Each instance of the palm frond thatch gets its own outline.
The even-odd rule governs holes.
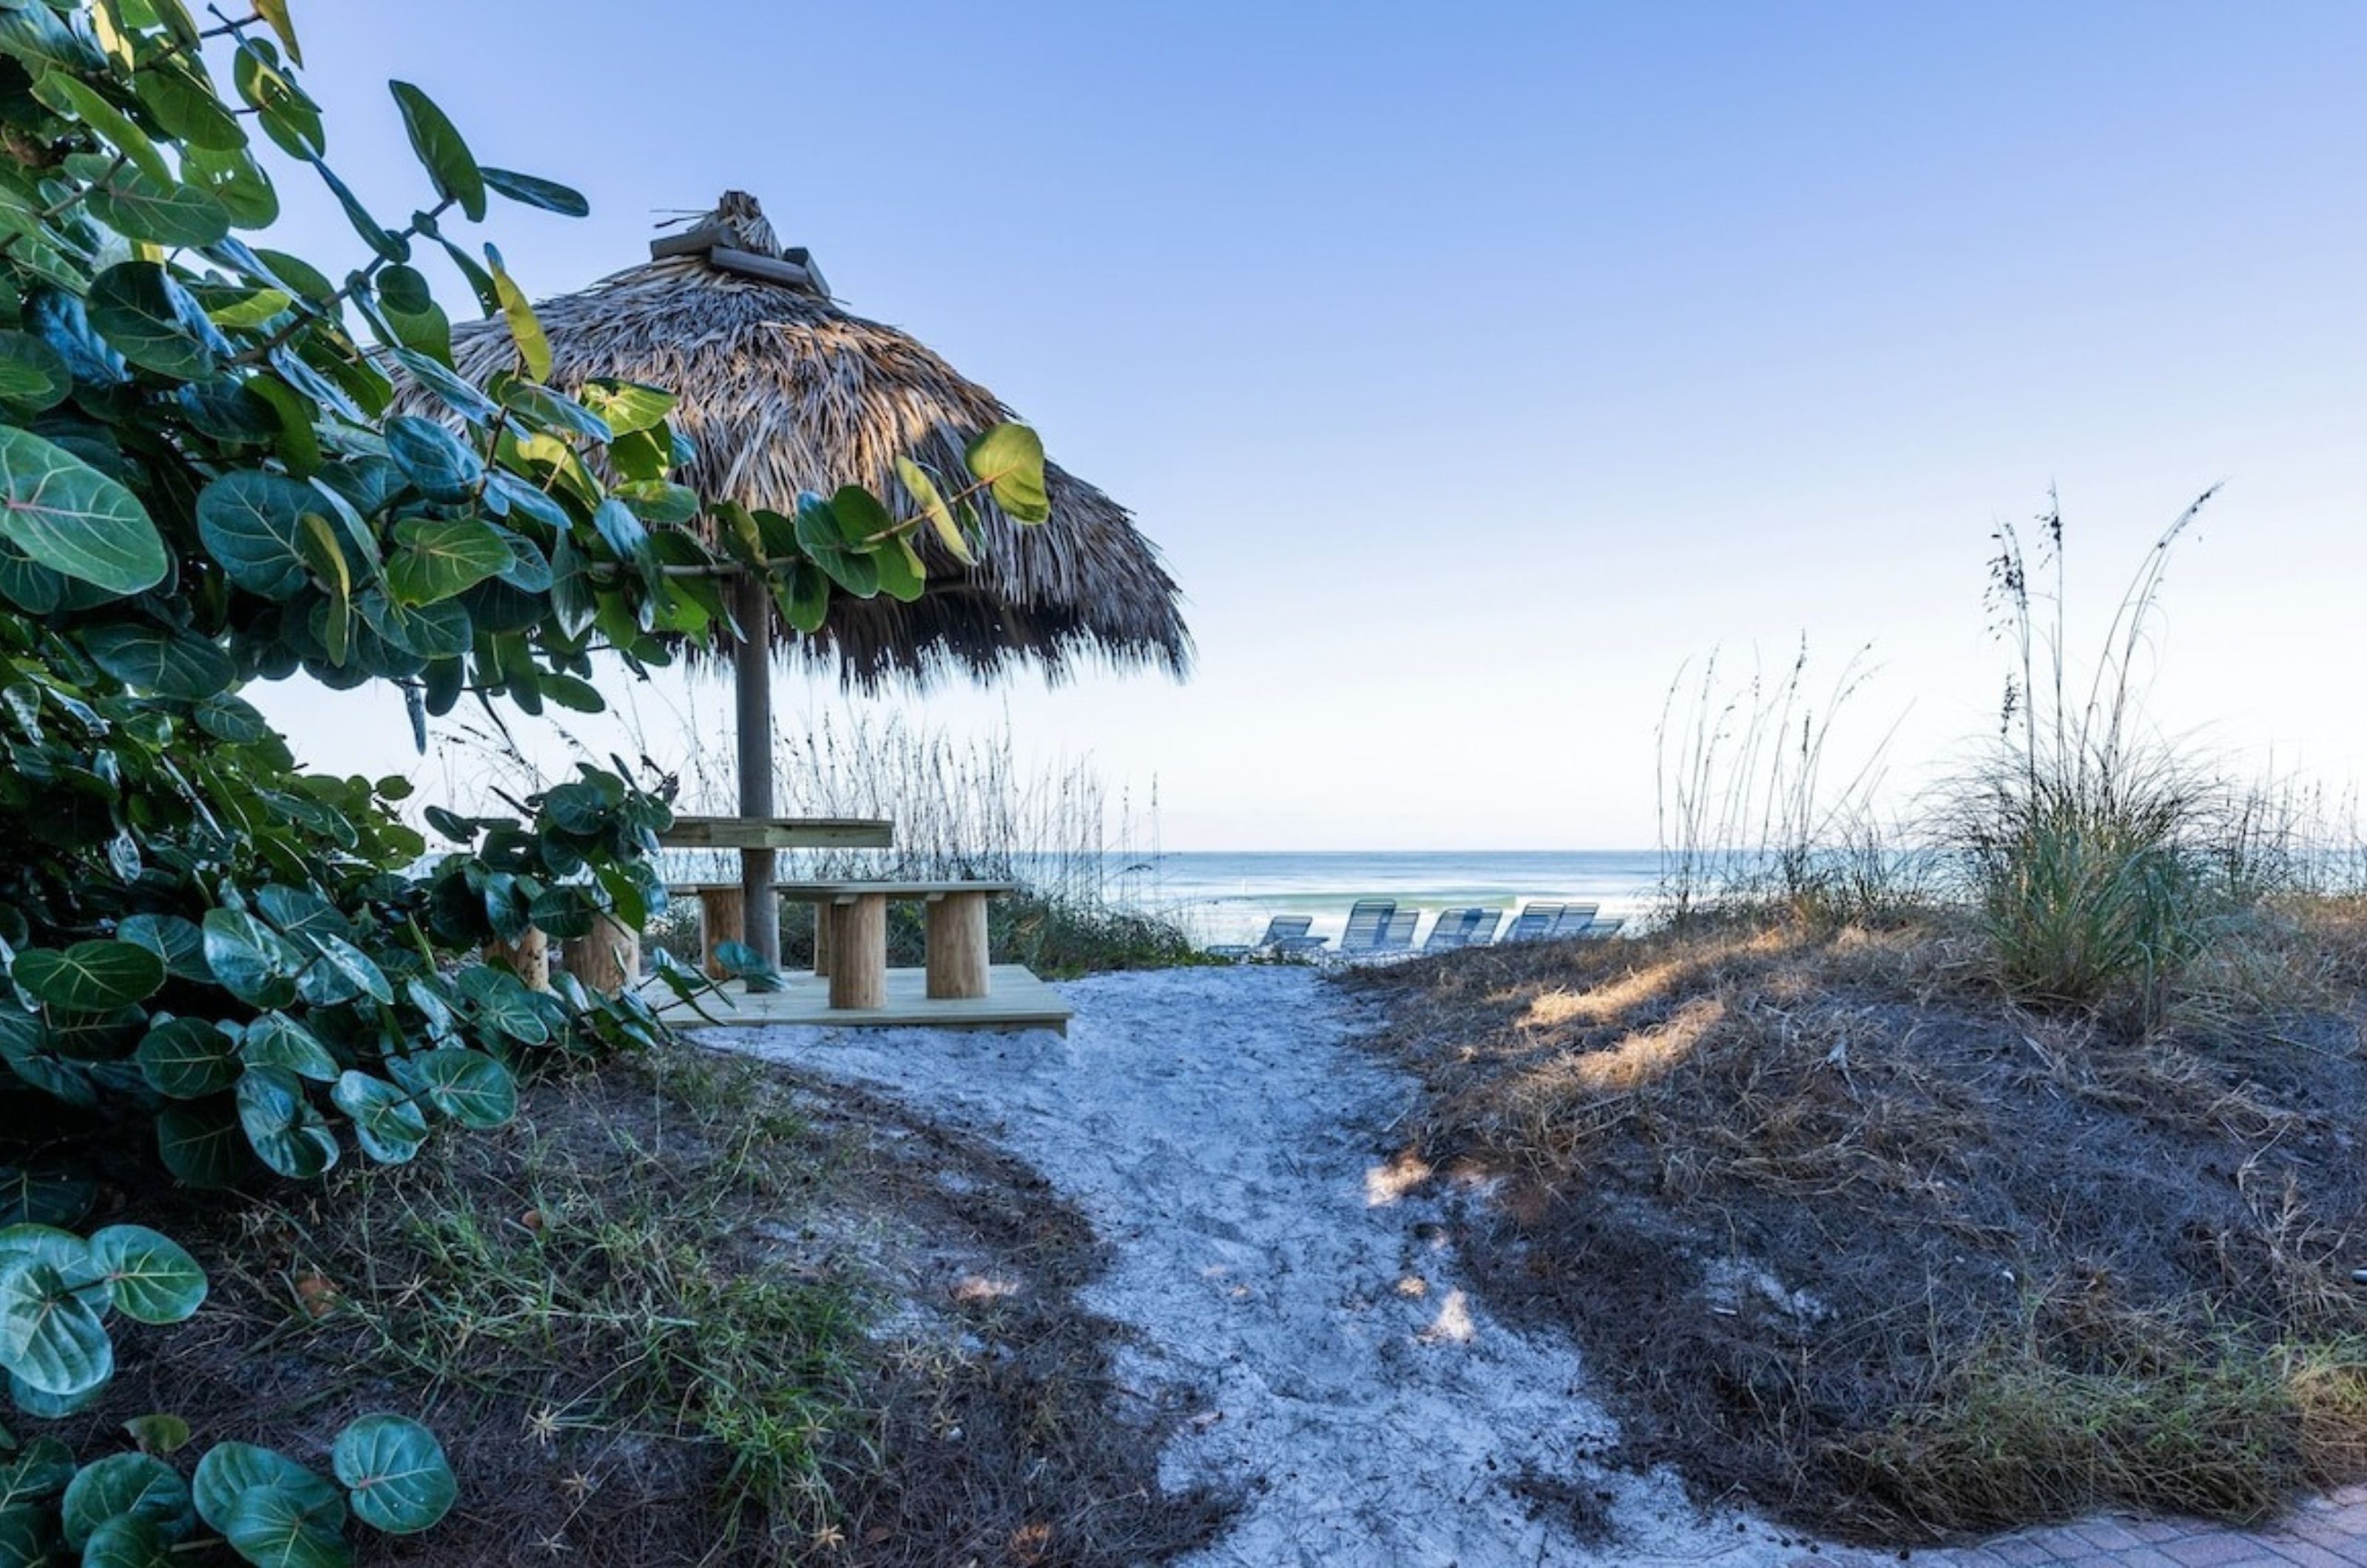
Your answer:
[[[686,479],[708,497],[789,511],[798,492],[859,482],[904,510],[912,502],[895,474],[895,458],[910,455],[949,477],[961,475],[964,442],[985,426],[1014,417],[1000,400],[908,333],[848,313],[821,288],[735,271],[699,250],[653,259],[536,307],[553,350],[552,383],[564,391],[608,376],[665,387],[680,395],[674,423],[699,448]],[[822,631],[806,638],[776,623],[776,647],[820,662],[835,662],[848,683],[869,688],[894,675],[922,681],[946,668],[984,679],[1030,659],[1055,681],[1082,659],[1186,671],[1193,653],[1176,584],[1128,513],[1102,491],[1054,466],[1048,467],[1050,521],[1023,528],[981,498],[981,559],[965,569],[933,536],[915,540],[930,573],[928,592],[913,604],[838,596]],[[693,226],[693,235],[776,262],[785,255],[752,199],[735,192]],[[458,368],[478,381],[515,362],[504,325],[494,319],[455,329]]]

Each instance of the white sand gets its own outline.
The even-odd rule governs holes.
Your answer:
[[[1128,1385],[1196,1390],[1204,1414],[1167,1445],[1161,1481],[1175,1487],[1209,1483],[1245,1500],[1234,1526],[1195,1564],[1364,1564],[1789,1563],[1805,1552],[1757,1521],[1697,1514],[1671,1479],[1597,1471],[1583,1458],[1614,1433],[1567,1341],[1511,1331],[1466,1293],[1439,1224],[1448,1196],[1390,1164],[1415,1087],[1351,1039],[1365,1021],[1308,971],[1246,967],[1106,976],[1063,987],[1079,1010],[1070,1034],[896,1031],[714,1030],[699,1039],[891,1089],[919,1110],[986,1135],[1034,1166],[1085,1212],[1116,1257],[1085,1295],[1088,1306],[1139,1332],[1120,1370]],[[1613,1539],[1588,1548],[1510,1488],[1524,1472],[1583,1481],[1612,1494]]]

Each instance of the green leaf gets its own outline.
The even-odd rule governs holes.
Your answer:
[[[198,495],[196,511],[201,540],[234,584],[265,599],[288,600],[302,590],[308,581],[307,561],[301,543],[304,513],[324,510],[326,504],[309,485],[281,475],[255,470],[237,470],[212,479]]]
[[[145,913],[128,917],[119,923],[117,934],[122,940],[137,942],[157,953],[165,962],[168,974],[174,977],[210,983],[214,977],[204,963],[201,930],[194,923],[176,916]],[[200,707],[199,719],[203,725],[206,708],[219,703],[246,706],[239,698],[218,698]],[[220,732],[209,727],[209,734]]]
[[[439,1113],[480,1131],[500,1127],[514,1120],[516,1109],[515,1083],[508,1069],[494,1057],[471,1050],[449,1046],[420,1054],[402,1060],[408,1075],[416,1078],[418,1090]]]
[[[87,1213],[96,1196],[96,1182],[79,1175],[12,1167],[0,1167],[0,1216],[10,1225],[27,1223],[61,1226],[73,1224]]]
[[[235,117],[221,103],[209,81],[202,79],[179,59],[156,59],[147,62],[132,79],[135,92],[161,126],[187,147],[217,152],[243,150],[247,140]]]
[[[198,1104],[168,1106],[157,1115],[157,1138],[160,1156],[166,1168],[182,1181],[199,1188],[219,1189],[230,1187],[252,1168],[238,1119],[227,1099],[212,1099]]]
[[[192,1495],[199,1517],[213,1529],[227,1533],[236,1504],[246,1492],[266,1486],[294,1497],[306,1516],[328,1531],[341,1530],[347,1516],[344,1497],[335,1487],[295,1461],[274,1450],[247,1443],[232,1441],[217,1444],[198,1462],[192,1480]]]
[[[614,440],[610,427],[585,406],[538,383],[517,378],[502,389],[501,402],[522,419],[529,428],[584,438],[604,444]]]
[[[77,1471],[72,1451],[55,1438],[42,1437],[35,1438],[12,1459],[0,1465],[0,1510],[14,1510],[62,1493],[71,1483]]]
[[[429,1529],[445,1517],[458,1497],[457,1483],[439,1443],[428,1428],[413,1420],[389,1414],[371,1414],[354,1421],[338,1438],[332,1451],[334,1474],[346,1485],[354,1514],[364,1522],[391,1534],[412,1534]]]
[[[187,1445],[192,1434],[188,1423],[181,1417],[166,1413],[153,1413],[129,1419],[122,1424],[126,1433],[133,1438],[142,1451],[158,1455],[171,1454]]]
[[[395,1085],[356,1070],[348,1070],[341,1076],[332,1091],[332,1100],[352,1121],[358,1142],[369,1157],[383,1163],[402,1163],[412,1158],[429,1134],[427,1121],[409,1094]]]
[[[172,166],[153,141],[122,112],[81,79],[67,72],[51,72],[40,76],[33,85],[34,96],[51,108],[82,120],[84,124],[128,157],[141,173],[165,185],[173,180]]]
[[[900,456],[895,461],[900,479],[924,516],[931,522],[946,548],[964,566],[975,565],[975,558],[948,505],[945,502],[928,470],[909,457]]]
[[[175,1551],[171,1535],[154,1520],[134,1515],[122,1515],[102,1521],[90,1533],[82,1549],[81,1568],[176,1568],[181,1560]],[[4,1552],[0,1551],[0,1565],[7,1562]]]
[[[546,179],[484,165],[480,171],[485,186],[513,200],[567,217],[579,218],[588,215],[589,206],[584,197],[571,188]]]
[[[240,1122],[250,1145],[266,1165],[281,1175],[297,1179],[314,1179],[334,1166],[339,1154],[336,1142],[304,1095],[298,1078],[282,1068],[251,1066],[240,1078],[235,1095]]]
[[[21,332],[0,331],[0,398],[28,412],[41,412],[63,400],[72,389],[72,374],[63,355],[46,341]]]
[[[878,574],[881,591],[899,603],[913,603],[923,596],[926,587],[926,569],[907,539],[900,536],[889,538],[873,553],[872,558]]]
[[[150,624],[113,623],[90,627],[80,635],[84,646],[96,664],[127,685],[163,697],[193,703],[226,691],[236,681],[236,669],[229,654],[215,643]]]
[[[210,246],[228,235],[233,216],[231,207],[211,186],[211,181],[194,186],[158,179],[140,170],[126,167],[89,192],[84,203],[92,217],[127,238],[169,247]],[[193,174],[205,165],[192,165]]]
[[[204,314],[192,297],[156,263],[133,260],[110,266],[93,281],[85,305],[89,322],[126,360],[179,380],[205,380],[214,375],[215,356],[196,329]]]
[[[0,1363],[36,1393],[66,1398],[92,1392],[107,1382],[113,1370],[113,1347],[98,1316],[52,1265],[34,1258],[16,1257],[0,1265]]]
[[[472,499],[485,470],[480,456],[442,425],[418,416],[402,415],[387,420],[384,430],[388,455],[407,479],[431,501],[454,504]]]
[[[299,977],[299,992],[310,1005],[320,1007],[334,1006],[367,996],[384,1004],[392,1002],[392,987],[381,969],[369,956],[352,944],[336,936],[320,936],[313,939],[320,953]]]
[[[110,1520],[128,1518],[142,1520],[162,1531],[175,1531],[195,1522],[188,1485],[174,1469],[146,1453],[121,1453],[104,1458],[84,1467],[66,1489],[61,1507],[65,1538],[69,1547],[83,1548],[99,1528]]]
[[[237,1055],[237,1042],[209,1020],[165,1017],[153,1026],[142,1041],[135,1056],[143,1077],[159,1093],[175,1100],[198,1100],[232,1087],[241,1069]]]
[[[217,908],[208,911],[201,923],[205,961],[217,980],[238,999],[260,1008],[283,1007],[296,998],[295,977],[307,959],[290,942],[243,911]]]
[[[798,560],[791,570],[787,586],[776,592],[783,617],[796,630],[810,635],[819,629],[827,619],[832,583],[824,572],[810,560]],[[748,628],[749,636],[762,635],[758,630]]]
[[[605,378],[587,380],[578,391],[582,401],[600,418],[617,437],[661,427],[678,401],[674,392],[639,383]]]
[[[388,560],[384,574],[387,590],[397,601],[409,605],[431,604],[452,597],[509,569],[515,559],[499,529],[474,518],[439,521],[411,520],[397,525],[397,548]]]
[[[280,1012],[273,1010],[245,1024],[240,1044],[240,1056],[251,1067],[282,1068],[299,1077],[326,1083],[334,1081],[342,1070],[334,1056],[311,1031]]]
[[[0,535],[37,563],[119,596],[142,592],[164,581],[172,564],[145,510],[128,490],[58,446],[18,427],[0,425]]]
[[[94,1264],[111,1284],[115,1309],[136,1321],[153,1325],[177,1323],[190,1317],[203,1302],[208,1289],[205,1274],[189,1254],[162,1234],[138,1225],[119,1224],[103,1228],[89,1237],[88,1247]]]
[[[498,253],[487,246],[489,269],[504,317],[531,380],[549,382],[554,363],[548,338],[528,299],[502,265]]]
[[[249,230],[267,229],[279,217],[279,199],[269,177],[248,151],[215,152],[194,146],[184,150],[183,175],[187,186],[211,197],[222,209],[232,227]],[[187,220],[194,226],[197,215],[191,214]]]
[[[451,410],[474,424],[485,424],[499,413],[498,406],[477,388],[430,355],[408,347],[391,350],[391,356],[402,368]]]
[[[427,172],[439,197],[457,201],[470,221],[481,221],[486,212],[486,181],[457,129],[425,94],[408,83],[394,80],[389,86],[400,107],[413,148]]]
[[[46,1005],[68,1011],[89,1013],[111,1012],[142,1001],[162,987],[166,975],[164,961],[155,952],[134,942],[97,939],[76,943],[62,952],[36,949],[17,953],[10,976],[21,988]]]
[[[235,331],[258,329],[288,310],[293,303],[293,296],[279,288],[256,285],[211,285],[194,291],[208,319],[219,327]]]
[[[974,477],[988,484],[996,504],[1015,522],[1038,525],[1049,518],[1051,510],[1047,487],[1045,456],[1040,437],[1029,427],[1013,423],[995,425],[975,438],[967,447],[966,461]]]
[[[232,80],[239,96],[256,110],[266,135],[289,156],[306,161],[316,161],[326,149],[321,114],[318,107],[277,67],[276,61],[266,54],[268,46],[248,41],[242,44],[232,58]]]
[[[341,1534],[323,1526],[305,1506],[303,1498],[274,1485],[248,1488],[232,1505],[223,1533],[234,1551],[258,1568],[347,1568],[352,1557]]]

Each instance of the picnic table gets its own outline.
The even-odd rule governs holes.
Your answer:
[[[925,996],[931,999],[978,998],[989,995],[991,964],[987,924],[987,901],[1014,890],[1013,883],[961,880],[895,881],[851,879],[833,881],[774,883],[774,893],[816,906],[813,973],[828,981],[832,1009],[868,1010],[882,1006],[886,992],[886,905],[897,899],[925,902],[924,934]],[[701,907],[702,945],[706,973],[719,980],[729,974],[716,951],[738,928],[743,890],[738,883],[672,884],[669,893],[697,897]]]
[[[665,849],[738,850],[742,865],[735,906],[724,899],[722,885],[705,885],[701,891],[702,922],[711,974],[714,947],[726,931],[733,933],[769,964],[779,964],[778,908],[768,892],[775,876],[777,851],[824,848],[884,848],[892,846],[892,823],[881,818],[781,818],[760,811],[736,816],[678,815],[657,840]],[[742,796],[751,795],[752,782],[762,785],[755,791],[769,805],[769,774],[753,782],[742,773]]]
[[[989,898],[1012,892],[1013,883],[974,881],[844,881],[777,884],[780,894],[816,905],[816,974],[828,976],[832,1009],[868,1010],[883,1007],[886,998],[886,907],[890,900],[919,900],[925,903],[925,996],[932,999],[982,998],[989,994],[990,974],[987,909]]]

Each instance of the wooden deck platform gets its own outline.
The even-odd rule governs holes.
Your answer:
[[[730,1006],[718,999],[701,1000],[709,1017],[703,1018],[686,1003],[670,1000],[658,1009],[660,1018],[677,1029],[796,1025],[822,1027],[993,1029],[1048,1028],[1064,1034],[1073,1011],[1051,987],[1021,964],[996,964],[990,969],[990,994],[982,998],[934,999],[925,995],[926,973],[922,967],[888,969],[885,1007],[874,1010],[833,1010],[829,1006],[828,979],[803,974],[789,974],[781,991],[751,994],[736,980],[722,987]],[[649,994],[653,1006],[665,993],[662,987]]]

